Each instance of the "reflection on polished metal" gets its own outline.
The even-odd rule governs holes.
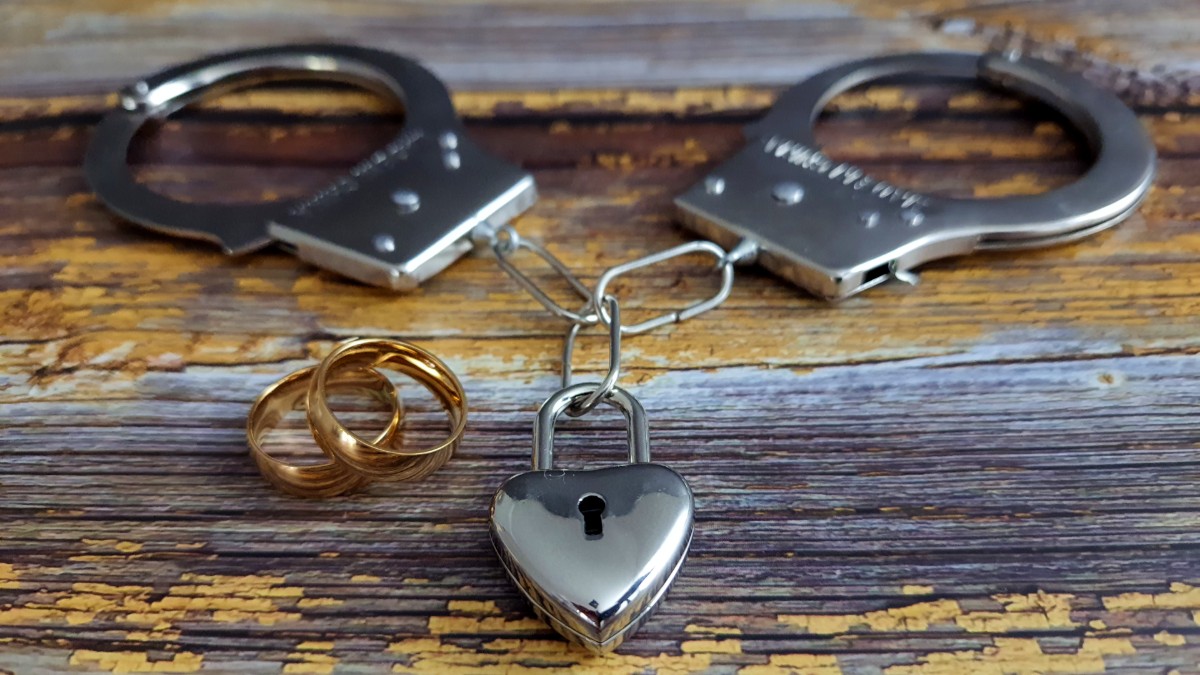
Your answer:
[[[530,207],[537,197],[532,176],[482,150],[466,136],[442,82],[417,62],[389,52],[345,45],[315,44],[251,49],[216,55],[164,70],[142,80],[121,93],[121,106],[107,115],[96,130],[85,160],[85,175],[98,197],[112,210],[134,223],[176,236],[214,241],[231,254],[247,253],[277,241],[308,262],[367,283],[400,290],[413,288],[470,250],[469,234],[482,223],[501,224]],[[354,84],[402,102],[405,110],[404,130],[394,139],[315,194],[297,201],[243,206],[176,202],[137,182],[127,162],[129,145],[140,128],[149,121],[159,122],[188,104],[233,89],[282,80],[332,80]]]
[[[837,301],[892,278],[913,279],[912,269],[931,260],[974,251],[1039,247],[1076,240],[1115,225],[1131,214],[1148,192],[1155,172],[1155,149],[1133,112],[1112,94],[1055,65],[1032,58],[989,54],[928,53],[878,57],[841,65],[815,75],[783,93],[767,116],[746,128],[748,145],[675,201],[685,225],[727,247],[746,240],[759,247],[758,260],[764,267],[824,298]],[[1084,135],[1095,161],[1079,181],[1045,194],[989,199],[954,199],[921,194],[871,177],[863,169],[826,158],[815,142],[811,126],[825,105],[838,93],[879,78],[914,74],[973,79],[1040,100],[1059,112]],[[719,176],[720,190],[714,190],[712,176]]]
[[[618,277],[629,272],[654,265],[678,257],[695,253],[706,253],[714,257],[717,263],[714,268],[721,273],[721,285],[712,297],[695,302],[680,310],[673,310],[653,318],[631,325],[620,327],[623,334],[637,335],[662,326],[684,321],[704,313],[722,304],[730,295],[734,279],[734,266],[738,261],[718,245],[708,241],[693,241],[608,268],[598,279],[593,298],[605,298],[608,285]],[[609,323],[609,316],[602,304],[597,309],[601,323]]]
[[[267,434],[277,426],[288,412],[304,409],[311,379],[316,369],[310,367],[292,373],[265,389],[251,407],[247,422],[247,438],[252,457],[266,479],[284,492],[303,497],[329,497],[345,493],[366,484],[368,479],[338,462],[304,465],[293,465],[272,456],[264,450],[262,443]],[[363,394],[386,405],[392,412],[387,425],[375,438],[374,444],[391,444],[402,420],[403,407],[394,387],[386,377],[374,370],[360,370],[344,373],[327,385],[330,390],[342,389]]]
[[[565,637],[598,653],[615,649],[643,623],[666,594],[681,567],[691,542],[694,508],[693,495],[682,477],[667,467],[650,463],[648,429],[642,405],[626,391],[616,386],[604,401],[621,409],[628,422],[629,465],[585,471],[553,469],[553,438],[556,419],[567,409],[582,402],[598,385],[591,382],[568,387],[551,396],[540,408],[535,426],[533,470],[508,479],[494,497],[491,512],[491,536],[499,557],[510,577],[543,619]]]
[[[356,339],[341,343],[318,366],[308,389],[308,420],[320,447],[332,458],[356,472],[374,479],[396,481],[420,478],[440,468],[452,456],[462,437],[467,419],[467,400],[462,385],[454,374],[442,361],[426,350],[405,342],[383,339]],[[342,425],[330,409],[325,394],[329,382],[336,381],[344,374],[386,368],[394,369],[412,378],[429,390],[439,401],[449,417],[450,434],[444,441],[432,447],[415,450],[396,449],[393,443],[367,441]]]
[[[475,236],[490,247],[500,268],[546,309],[554,315],[578,325],[594,325],[599,318],[589,311],[595,303],[592,293],[570,270],[564,263],[542,246],[522,237],[510,226],[506,225],[498,228],[482,227],[477,229]],[[558,303],[545,292],[527,275],[511,262],[510,258],[518,251],[523,249],[532,252],[550,266],[586,304],[581,312],[574,312]]]
[[[599,385],[578,404],[567,408],[566,412],[569,416],[578,417],[588,413],[596,407],[602,399],[608,397],[615,387],[620,374],[621,360],[621,326],[619,303],[614,296],[604,296],[602,305],[606,307],[609,330],[609,364],[608,371]],[[573,375],[573,360],[575,343],[581,324],[573,323],[568,330],[564,342],[562,357],[562,388],[570,388]]]
[[[713,256],[717,263],[712,269],[721,275],[720,287],[712,297],[694,302],[678,310],[671,310],[650,319],[628,326],[618,324],[621,334],[638,334],[669,324],[688,320],[717,307],[730,296],[734,279],[734,266],[752,263],[758,249],[752,242],[742,242],[728,252],[712,242],[693,241],[610,267],[601,274],[594,290],[589,290],[563,262],[543,247],[519,236],[510,225],[498,228],[482,227],[475,231],[476,240],[490,247],[502,269],[546,309],[554,315],[573,323],[572,330],[568,334],[568,342],[572,342],[579,328],[600,323],[611,326],[612,322],[604,304],[597,299],[607,298],[606,287],[621,275],[679,257],[699,253]],[[513,264],[511,259],[521,248],[534,253],[553,269],[585,303],[579,311],[573,311],[557,302],[530,277]]]

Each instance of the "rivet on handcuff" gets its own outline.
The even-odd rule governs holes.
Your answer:
[[[769,114],[747,128],[748,145],[675,201],[685,225],[714,241],[695,241],[610,268],[589,288],[543,246],[522,237],[506,222],[534,204],[536,194],[532,176],[481,151],[466,137],[442,83],[414,61],[378,50],[336,45],[302,45],[232,52],[168,69],[131,86],[99,127],[86,156],[85,171],[96,194],[113,210],[137,224],[174,235],[213,240],[235,255],[277,243],[310,263],[368,283],[395,289],[413,288],[476,246],[491,251],[501,268],[546,309],[569,324],[564,340],[562,388],[543,403],[535,425],[533,470],[507,480],[492,502],[491,537],[505,570],[536,610],[560,634],[595,651],[610,651],[633,633],[663,598],[681,567],[692,537],[694,502],[682,476],[651,462],[646,414],[638,400],[618,385],[622,337],[690,318],[720,305],[731,294],[735,266],[756,262],[819,297],[838,301],[889,279],[914,281],[913,268],[934,259],[981,250],[1030,248],[1072,241],[1113,226],[1131,214],[1149,190],[1155,168],[1155,151],[1137,119],[1115,96],[1050,63],[1013,54],[912,54],[868,59],[827,69],[783,93]],[[291,203],[244,207],[177,203],[137,183],[127,165],[128,146],[139,128],[209,94],[282,76],[343,80],[395,96],[406,104],[405,128],[398,137],[316,194]],[[1077,182],[1045,194],[982,201],[927,196],[871,177],[863,169],[826,158],[813,139],[812,122],[837,93],[879,78],[913,73],[974,79],[1038,99],[1062,113],[1086,138],[1095,162]],[[252,406],[247,432],[253,458],[269,481],[286,491],[310,497],[340,494],[375,480],[412,480],[434,471],[449,459],[462,437],[467,415],[466,395],[454,374],[433,355],[414,345],[392,340],[354,340],[341,344],[317,366],[296,372],[268,388]],[[635,324],[622,326],[618,301],[606,289],[623,273],[696,252],[713,256],[722,282],[714,296]],[[553,469],[553,427],[560,414],[583,415],[601,403],[617,406],[627,418],[629,464],[587,471]],[[429,388],[449,414],[451,435],[432,449],[397,449],[403,407],[394,387],[377,369],[395,368]],[[316,442],[330,462],[299,468],[270,456],[261,447],[265,435],[302,402]],[[365,393],[388,406],[393,414],[370,442],[346,429],[327,405],[326,392],[341,388]],[[571,358],[579,329],[599,325],[609,328],[610,369],[602,382],[571,384]],[[542,257],[581,298],[578,310],[560,305],[512,261],[521,249]]]

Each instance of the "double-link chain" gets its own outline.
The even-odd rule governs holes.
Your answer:
[[[570,387],[572,379],[572,361],[576,339],[581,329],[599,324],[606,326],[610,334],[609,365],[607,374],[586,399],[566,410],[569,416],[585,415],[612,393],[621,372],[621,335],[636,335],[673,323],[685,321],[717,307],[729,297],[734,282],[734,265],[752,263],[759,250],[754,244],[744,241],[729,252],[711,241],[693,241],[608,268],[600,276],[594,289],[590,289],[559,259],[538,243],[523,238],[509,225],[494,228],[485,224],[477,228],[474,235],[477,242],[489,246],[500,267],[550,313],[569,322],[562,353],[562,387]],[[715,259],[714,271],[720,275],[721,282],[717,292],[712,296],[632,325],[622,325],[618,299],[606,291],[615,279],[624,274],[684,256],[697,253],[708,254]],[[512,258],[521,250],[529,251],[549,265],[582,300],[581,309],[571,310],[553,299],[532,279],[513,263]]]

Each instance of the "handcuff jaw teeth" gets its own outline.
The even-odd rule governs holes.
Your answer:
[[[85,173],[96,195],[113,211],[136,224],[174,236],[216,242],[230,255],[244,254],[275,242],[308,262],[370,284],[403,290],[415,287],[471,249],[469,234],[480,223],[502,224],[530,207],[537,198],[531,175],[485,152],[465,135],[444,85],[419,63],[389,52],[347,45],[314,44],[244,50],[212,56],[163,70],[122,90],[118,107],[101,120],[85,158]],[[181,203],[157,193],[137,181],[127,163],[128,148],[138,130],[149,121],[160,120],[188,104],[214,93],[280,79],[321,79],[352,83],[404,102],[405,127],[396,138],[313,195],[292,202],[243,205]]]
[[[1155,148],[1134,114],[1117,97],[1054,65],[1031,58],[932,53],[886,56],[845,64],[817,74],[783,93],[768,115],[747,128],[748,144],[675,201],[683,225],[727,247],[743,241],[759,246],[758,261],[769,270],[829,301],[843,299],[890,279],[913,281],[912,269],[931,260],[983,250],[1016,249],[1056,244],[1081,238],[1115,225],[1133,212],[1149,190],[1155,170]],[[830,159],[819,150],[811,126],[827,102],[842,91],[876,79],[906,74],[935,75],[975,79],[1039,99],[1058,111],[1085,136],[1095,161],[1077,182],[1045,194],[994,199],[954,199],[922,194],[872,177],[863,168]]]

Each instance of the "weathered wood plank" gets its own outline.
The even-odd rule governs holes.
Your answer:
[[[65,0],[46,0],[36,3],[16,3],[0,8],[0,24],[8,32],[0,50],[0,82],[7,93],[96,93],[110,91],[149,70],[213,51],[267,43],[321,40],[348,41],[414,54],[457,89],[537,89],[591,87],[666,87],[741,84],[789,84],[823,66],[869,54],[924,49],[980,49],[999,41],[1013,42],[1051,58],[1070,61],[1147,100],[1176,101],[1200,90],[1195,64],[1200,49],[1194,37],[1200,11],[1190,0],[1153,0],[1132,6],[1120,0],[1056,0],[1037,4],[947,1],[900,3],[883,0],[824,0],[792,3],[751,0],[556,3],[543,0],[514,2],[474,1],[449,3],[411,2],[336,3],[329,0],[242,2],[156,2],[79,4]]]
[[[125,14],[52,2],[0,7],[21,31],[0,53],[0,487],[0,671],[300,673],[545,671],[770,673],[1195,672],[1200,661],[1200,460],[1196,430],[1200,253],[1200,113],[1186,73],[1195,66],[1194,3],[1154,2],[1131,11],[1113,2],[923,5],[807,3],[368,4],[328,5],[310,0],[267,22],[269,4],[134,3]],[[504,577],[486,541],[486,502],[502,478],[527,466],[532,412],[555,385],[561,327],[483,257],[467,258],[410,296],[352,285],[273,251],[238,260],[120,224],[89,195],[77,167],[108,90],[151,67],[217,48],[276,38],[337,36],[415,51],[452,82],[474,138],[535,173],[543,199],[515,225],[542,240],[590,282],[608,265],[691,238],[670,219],[670,199],[741,144],[740,126],[769,106],[777,87],[830,61],[887,48],[986,44],[1009,28],[1136,103],[1162,157],[1156,187],[1137,215],[1113,231],[1069,247],[959,259],[930,266],[917,289],[881,288],[830,308],[762,272],[747,270],[720,311],[627,342],[626,379],[651,414],[654,456],[689,477],[700,506],[694,551],[667,604],[619,656],[599,660],[566,646],[531,616]],[[270,492],[247,459],[242,428],[249,402],[269,381],[324,354],[338,338],[358,335],[395,335],[425,343],[462,375],[473,402],[468,437],[452,463],[419,485],[377,485],[343,500],[301,501]],[[1045,111],[959,86],[919,84],[841,96],[819,134],[829,152],[894,182],[957,195],[991,196],[1041,191],[1069,181],[1085,164]],[[133,154],[147,183],[182,198],[239,201],[304,194],[395,132],[400,119],[379,101],[343,90],[277,88],[228,96],[171,122]],[[695,261],[683,260],[617,287],[632,315],[708,291],[714,280]],[[597,465],[622,455],[615,412],[564,426],[561,451],[566,465]],[[411,442],[438,434],[440,419],[432,403],[406,388]],[[694,85],[692,89],[531,91],[518,88],[615,84]],[[603,338],[585,335],[577,362],[585,374],[603,366]],[[1120,82],[1111,78],[1135,67],[1148,74]]]

